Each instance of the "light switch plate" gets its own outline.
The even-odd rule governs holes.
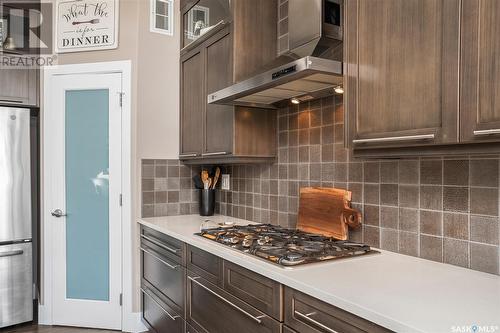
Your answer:
[[[230,190],[230,175],[228,174],[222,174],[222,178],[221,189],[224,190]]]

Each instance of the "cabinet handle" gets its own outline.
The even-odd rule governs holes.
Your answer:
[[[366,139],[359,139],[353,140],[353,144],[372,143],[392,142],[407,141],[415,141],[430,140],[434,140],[435,138],[435,134],[426,134],[422,135],[403,136],[391,137],[385,137]]]
[[[311,318],[310,317],[316,314],[316,312],[312,312],[307,314],[304,314],[296,310],[294,310],[294,315],[298,316],[303,319],[316,326],[321,328],[326,331],[332,333],[338,333],[338,332],[317,321]]]
[[[151,252],[147,250],[142,247],[140,247],[140,250],[150,255],[154,258],[161,262],[170,268],[175,270],[180,267],[178,266],[180,265],[172,265],[160,258]]]
[[[23,103],[23,101],[15,100],[10,100],[0,99],[0,102],[12,103],[21,104]]]
[[[22,250],[14,250],[12,251],[0,252],[0,257],[7,257],[21,255],[25,252]]]
[[[189,281],[190,280],[204,289],[210,293],[226,303],[235,309],[239,311],[245,315],[259,324],[263,323],[262,322],[262,318],[266,317],[266,315],[257,316],[254,316],[238,306],[233,303],[222,296],[213,291],[198,281],[196,280],[200,278],[201,277],[192,277],[188,276]]]
[[[142,288],[139,289],[145,294],[143,295],[145,295],[149,297],[162,311],[174,321],[178,318],[180,318],[181,317],[177,315],[173,316],[166,310],[165,310],[161,304],[157,301],[147,292]]]
[[[178,249],[175,249],[165,245],[155,240],[154,239],[144,235],[141,235],[142,238],[147,240],[156,245],[163,248],[164,249],[175,254],[182,250]]]
[[[203,156],[213,156],[226,155],[229,153],[225,152],[215,152],[211,153],[205,153],[201,155]]]
[[[188,153],[184,154],[181,154],[180,153],[179,158],[183,158],[196,157],[198,156],[198,153]]]
[[[500,134],[500,129],[489,129],[487,130],[474,130],[473,132],[474,136],[481,136],[492,135],[496,135]]]

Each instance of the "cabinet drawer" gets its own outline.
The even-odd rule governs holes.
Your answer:
[[[282,311],[281,307],[282,295],[282,288],[281,284],[256,273],[250,271],[237,265],[224,261],[223,265],[224,269],[224,290],[244,301],[261,311],[280,321],[282,320]]]
[[[187,305],[186,318],[187,322],[200,332],[207,333],[230,333],[234,332],[243,333],[279,333],[281,329],[281,324],[269,316],[258,310],[198,276],[189,272],[187,282]]]
[[[199,333],[199,332],[186,322],[185,321],[184,332],[185,333]]]
[[[156,333],[182,333],[184,329],[184,323],[181,317],[160,300],[148,287],[141,288],[142,293],[143,321],[147,327]]]
[[[210,282],[219,286],[222,286],[222,259],[205,251],[192,246],[188,246],[186,258],[188,270],[195,273]]]
[[[283,333],[297,333],[297,332],[293,330],[288,327],[283,325]]]
[[[142,278],[154,287],[161,295],[164,300],[169,306],[174,308],[179,313],[183,313],[184,308],[185,270],[179,263],[172,260],[155,251],[146,245],[146,243],[141,243],[142,261]]]
[[[292,289],[285,287],[284,297],[285,307],[285,324],[296,331],[303,333],[334,333],[338,332],[347,333],[360,333],[364,332],[375,333],[386,333],[391,331],[377,325],[334,306],[330,305]]]
[[[184,252],[184,247],[182,242],[176,239],[146,227],[142,227],[141,238],[141,242],[145,241],[150,243],[155,248],[159,248],[163,252],[169,253],[169,257],[177,258],[176,259],[177,262],[182,263]]]

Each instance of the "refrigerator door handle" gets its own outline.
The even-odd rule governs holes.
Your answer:
[[[22,250],[14,250],[12,251],[0,252],[0,258],[3,257],[9,257],[14,256],[21,255],[25,252]]]

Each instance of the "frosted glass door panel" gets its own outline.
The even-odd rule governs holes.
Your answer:
[[[105,89],[79,90],[65,91],[65,161],[66,195],[66,298],[73,299],[109,301],[109,159],[109,90]]]

